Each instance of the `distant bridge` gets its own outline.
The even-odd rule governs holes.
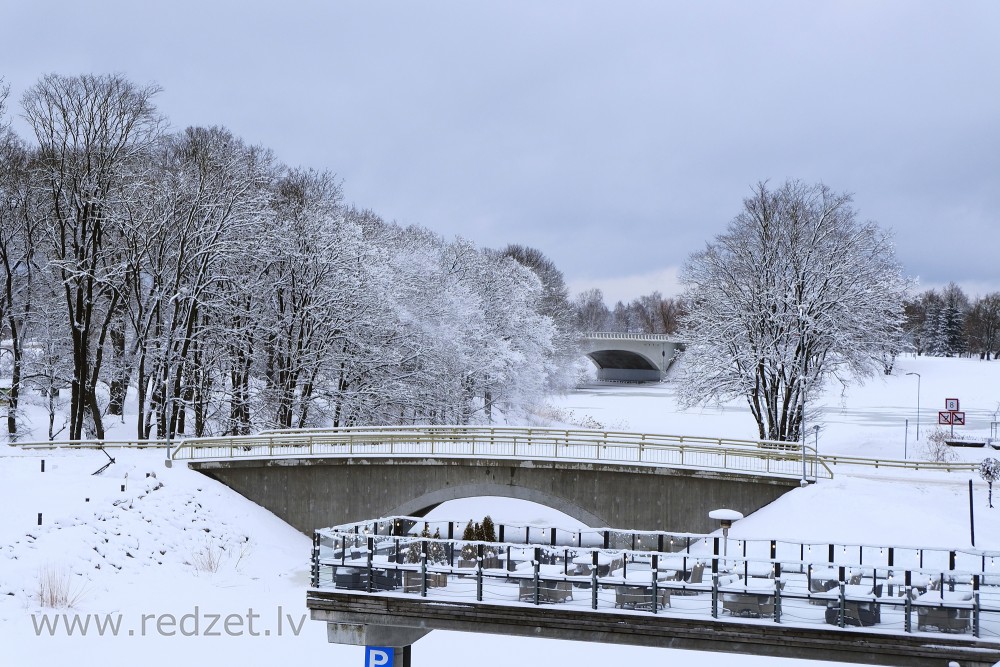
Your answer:
[[[642,382],[656,382],[662,380],[684,344],[671,335],[604,332],[584,333],[580,342],[582,350],[598,368],[598,379],[609,381]]]

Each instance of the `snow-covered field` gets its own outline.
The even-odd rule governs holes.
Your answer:
[[[219,484],[181,467],[165,468],[163,451],[112,451],[117,462],[99,477],[90,475],[108,461],[101,451],[27,451],[0,445],[0,648],[3,664],[148,665],[203,664],[212,659],[255,666],[291,659],[338,665],[363,665],[364,648],[327,644],[324,625],[308,620],[303,598],[308,582],[309,539]],[[733,526],[732,535],[956,547],[969,546],[967,475],[872,471],[858,477],[837,471],[837,477],[794,492]],[[945,398],[959,398],[970,422],[964,431],[987,435],[1000,401],[1000,364],[970,360],[901,358],[893,375],[843,393],[832,389],[817,398],[820,452],[901,458],[919,458]],[[749,414],[739,402],[684,412],[676,410],[671,383],[654,386],[595,385],[552,400],[554,411],[570,422],[588,419],[633,431],[747,437],[756,436]],[[433,665],[450,656],[495,655],[505,663],[527,665],[563,662],[581,667],[672,660],[701,665],[815,664],[751,657],[437,632],[414,645],[413,665]],[[452,503],[435,509],[434,516],[460,518],[488,514],[500,522],[558,521],[554,511],[504,499],[477,499]],[[975,477],[976,546],[1000,550],[1000,509],[986,509],[986,485]],[[72,601],[71,608],[43,609],[37,596],[44,581],[50,592],[64,591]],[[36,629],[43,621],[62,623],[75,617],[91,622],[86,636],[67,637],[65,626]],[[906,373],[921,373],[921,440],[916,442],[917,377]],[[957,452],[971,462],[1000,452],[965,447]],[[101,637],[94,622],[121,619],[116,637],[108,626]]]

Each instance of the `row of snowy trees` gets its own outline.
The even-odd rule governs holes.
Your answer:
[[[571,313],[560,273],[538,252],[515,245],[502,252],[480,249],[461,239],[447,241],[425,229],[388,224],[371,212],[346,206],[338,180],[328,173],[285,167],[267,149],[249,144],[221,127],[193,128],[171,134],[153,102],[158,87],[137,85],[120,76],[48,76],[24,93],[21,110],[34,135],[32,144],[0,126],[0,330],[3,340],[0,379],[9,379],[7,431],[12,438],[24,429],[22,403],[29,388],[46,397],[50,413],[49,437],[103,437],[108,415],[124,418],[127,396],[137,398],[135,429],[138,436],[240,434],[266,428],[404,423],[462,423],[487,421],[535,402],[548,385],[564,383],[570,376],[566,359],[576,355]]]
[[[916,353],[940,356],[978,355],[981,359],[990,360],[1000,351],[1000,293],[994,292],[971,300],[958,285],[951,283],[941,290],[927,290],[906,303],[906,331],[909,344]]]

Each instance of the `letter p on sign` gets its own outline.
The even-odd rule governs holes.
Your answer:
[[[366,646],[365,667],[393,667],[394,663],[394,648],[390,647],[374,647]]]

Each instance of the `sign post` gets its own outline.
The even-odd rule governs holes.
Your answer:
[[[395,651],[394,647],[379,647],[365,646],[365,667],[394,667]]]
[[[938,425],[951,425],[951,435],[954,436],[954,428],[956,425],[961,426],[965,426],[965,412],[960,410],[959,398],[945,398],[945,411],[938,411]]]

